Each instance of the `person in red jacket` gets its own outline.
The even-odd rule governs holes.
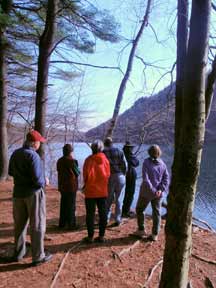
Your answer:
[[[63,157],[57,160],[58,183],[58,189],[61,194],[60,207],[60,211],[59,228],[64,228],[67,224],[69,230],[75,230],[77,229],[75,213],[76,207],[76,197],[78,186],[78,178],[79,174],[78,161],[72,158],[73,146],[69,144],[65,144],[63,148]]]
[[[103,243],[104,239],[105,231],[107,223],[106,202],[107,197],[108,193],[108,181],[110,174],[110,165],[108,160],[103,152],[104,146],[102,140],[95,140],[91,146],[92,151],[92,155],[87,158],[84,163],[83,170],[83,174],[84,186],[83,191],[85,196],[86,216],[86,221],[88,236],[84,238],[84,241],[88,243],[92,243],[94,234],[94,222],[96,205],[98,209],[99,219],[99,236],[94,241]]]

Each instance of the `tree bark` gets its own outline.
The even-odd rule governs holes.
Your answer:
[[[180,133],[180,138],[177,149],[172,169],[172,178],[168,203],[168,216],[166,224],[166,242],[164,256],[164,261],[160,285],[159,288],[183,288],[187,287],[188,278],[189,260],[192,242],[191,236],[192,216],[196,188],[200,167],[201,157],[204,140],[205,124],[205,78],[207,62],[208,41],[211,0],[192,0],[192,11],[190,25],[190,32],[187,57],[186,58],[186,67],[184,80],[183,105],[183,116],[181,125],[175,127]]]
[[[38,69],[36,89],[36,100],[35,123],[35,129],[45,136],[46,130],[46,118],[48,95],[48,75],[49,69],[50,59],[54,45],[54,39],[57,25],[56,22],[58,8],[59,0],[48,0],[48,5],[47,10],[46,21],[44,31],[40,38],[39,45]],[[42,144],[39,151],[40,156],[44,161],[44,148]]]
[[[178,128],[182,120],[183,116],[182,112],[183,110],[183,92],[185,65],[186,57],[187,53],[188,39],[188,30],[189,26],[188,19],[188,11],[189,5],[188,0],[178,0],[178,10],[177,33],[177,50],[176,73],[176,86],[175,99],[176,103],[175,108],[175,149],[176,147],[177,149],[180,136],[180,131]]]
[[[138,32],[134,40],[133,41],[128,61],[126,72],[122,80],[119,88],[117,97],[113,114],[112,118],[110,122],[108,130],[106,134],[106,137],[112,137],[113,131],[116,125],[118,116],[119,114],[120,108],[127,82],[130,76],[132,68],[134,58],[136,49],[145,27],[148,23],[148,19],[149,17],[152,0],[148,0],[146,10],[142,23]]]
[[[210,72],[207,77],[207,82],[205,94],[205,106],[206,116],[206,120],[207,122],[211,109],[211,105],[214,93],[215,88],[216,72],[216,55],[212,64],[212,68]]]
[[[8,107],[7,109],[8,103],[7,79],[7,65],[6,58],[7,44],[7,40],[5,37],[5,29],[7,25],[7,23],[6,23],[0,27],[0,181],[4,180],[7,178],[8,174],[8,148],[7,125],[7,119]],[[12,1],[2,1],[0,5],[1,5],[1,9],[4,14],[5,12],[5,15],[9,15],[10,9],[11,9]]]

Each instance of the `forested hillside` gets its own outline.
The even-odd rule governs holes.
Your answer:
[[[168,144],[173,143],[174,135],[174,113],[175,109],[174,96],[174,84],[173,88],[169,86],[157,94],[150,97],[143,97],[137,100],[132,107],[119,116],[117,126],[114,132],[114,142],[124,142],[129,140],[135,143],[149,143]],[[216,142],[216,135],[215,131],[216,123],[216,97],[214,96],[210,114],[206,128],[206,142]],[[109,122],[109,120],[90,130],[86,134],[86,140],[90,141],[96,138],[104,138]]]

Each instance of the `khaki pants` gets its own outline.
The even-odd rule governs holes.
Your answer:
[[[158,235],[160,230],[161,216],[161,205],[162,199],[160,198],[156,198],[152,200],[147,199],[142,191],[141,191],[139,195],[139,196],[136,207],[137,221],[139,231],[140,230],[144,230],[145,228],[145,210],[147,207],[149,203],[151,203],[152,209],[152,217],[153,221],[152,234],[157,235]]]
[[[30,224],[30,231],[32,251],[32,261],[37,261],[43,259],[45,255],[44,250],[44,238],[46,227],[46,207],[45,194],[43,189],[39,189],[39,190],[35,192],[32,196],[24,198],[13,198],[13,209],[14,225],[15,247],[15,256],[20,260],[23,258],[26,252],[26,245],[25,241],[28,224]]]

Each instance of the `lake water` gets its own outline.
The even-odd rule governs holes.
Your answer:
[[[215,145],[212,144],[207,146],[204,148],[200,174],[196,196],[194,212],[194,216],[208,222],[216,231],[216,164],[216,160]],[[57,159],[62,156],[62,143],[55,143],[47,146],[46,172],[51,182],[55,186],[57,186],[56,163]],[[78,160],[81,171],[85,158],[91,154],[91,150],[86,143],[74,143],[74,157]],[[143,160],[147,157],[147,150],[149,146],[143,144],[138,154],[138,157],[140,161],[140,165],[137,169],[138,178],[136,184],[136,190],[134,200],[131,207],[135,208],[136,203],[139,189],[142,179],[141,175],[142,165]],[[162,157],[168,167],[169,171],[170,171],[173,159],[173,148],[169,146],[161,147],[163,152]],[[151,209],[149,204],[147,212],[151,214]],[[80,187],[82,184],[82,174],[80,177]],[[116,145],[120,148],[124,146],[121,144]]]

